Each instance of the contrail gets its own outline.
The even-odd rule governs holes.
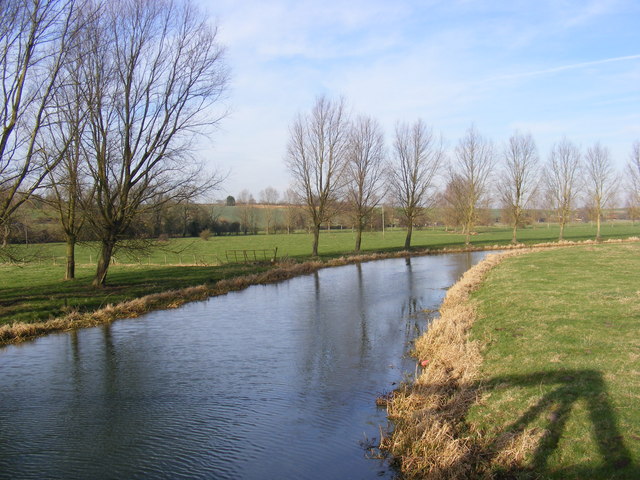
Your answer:
[[[602,64],[640,59],[640,54],[624,56],[592,61],[578,63],[540,70],[529,72],[504,75],[492,78],[489,81],[512,79],[549,74],[568,70],[577,69]]]

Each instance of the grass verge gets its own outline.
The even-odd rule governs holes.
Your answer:
[[[640,246],[636,244],[588,245],[567,249],[545,250],[505,259],[498,269],[491,269],[502,260],[495,256],[471,270],[448,293],[439,318],[416,344],[416,356],[427,364],[415,382],[396,392],[387,409],[396,426],[394,434],[382,443],[398,460],[407,478],[640,478],[640,411],[637,407],[640,396],[640,341],[637,334],[640,323]]]

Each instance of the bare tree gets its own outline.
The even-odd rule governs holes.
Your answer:
[[[581,168],[581,156],[579,148],[565,138],[553,146],[549,156],[545,171],[545,180],[547,195],[552,204],[552,208],[557,214],[560,227],[559,240],[563,239],[565,226],[570,219],[574,203],[576,199],[579,185],[578,185]]]
[[[260,202],[264,207],[264,216],[265,230],[267,235],[269,234],[271,229],[274,225],[275,215],[277,211],[274,207],[278,202],[279,198],[279,192],[274,188],[270,186],[261,191],[259,195]]]
[[[51,143],[48,147],[48,151],[53,155],[53,161],[60,157],[61,161],[57,168],[49,173],[51,195],[48,202],[56,212],[66,239],[66,263],[65,280],[75,279],[75,248],[78,237],[85,223],[86,219],[82,205],[92,203],[92,192],[91,185],[86,182],[86,160],[81,140],[84,124],[82,108],[71,108],[64,111],[65,121],[60,123],[60,131],[53,134]],[[73,88],[78,88],[76,83]],[[61,147],[64,151],[60,152]]]
[[[243,189],[237,196],[236,200],[236,204],[254,204],[256,203],[254,198],[251,192],[247,189]]]
[[[81,42],[83,38],[79,34],[69,46],[69,51],[63,70],[65,82],[54,94],[56,112],[47,128],[43,151],[50,164],[59,163],[56,169],[49,169],[49,195],[45,198],[57,214],[66,242],[66,263],[65,280],[75,279],[75,246],[86,220],[85,212],[81,205],[92,203],[92,189],[88,177],[86,166],[86,154],[83,142],[88,108],[83,83],[82,73],[84,58]],[[78,14],[78,22],[84,23],[92,12],[84,12]]]
[[[237,210],[240,220],[241,229],[246,236],[249,233],[253,234],[257,233],[257,217],[255,204],[256,204],[255,198],[253,196],[247,189],[243,189],[238,195],[237,200]]]
[[[473,125],[471,126],[464,137],[460,140],[455,150],[456,162],[455,168],[450,173],[450,179],[455,179],[456,185],[460,190],[461,197],[459,204],[461,209],[460,216],[462,220],[463,232],[466,236],[465,242],[469,246],[471,235],[477,223],[479,207],[488,200],[490,193],[490,177],[495,164],[495,155],[492,143],[481,136]]]
[[[617,178],[613,168],[609,149],[597,143],[593,146],[588,148],[585,157],[585,166],[587,193],[592,210],[595,218],[597,227],[596,234],[596,241],[601,241],[601,219],[603,215],[603,211],[608,205],[614,195],[617,182]]]
[[[381,199],[380,191],[383,179],[385,155],[384,138],[380,124],[373,117],[361,116],[356,119],[351,127],[349,138],[348,159],[346,174],[347,198],[356,228],[355,252],[360,252],[361,246],[362,232],[370,215]]]
[[[504,206],[512,223],[512,243],[517,244],[517,228],[522,222],[525,210],[535,196],[539,182],[539,158],[535,142],[530,134],[525,135],[516,132],[510,138],[503,152],[503,171],[499,182],[498,189]]]
[[[393,149],[394,162],[389,168],[389,182],[392,194],[400,208],[403,217],[407,225],[407,232],[405,240],[405,249],[410,249],[413,226],[417,217],[423,212],[424,208],[433,205],[435,198],[433,194],[435,178],[443,163],[444,157],[444,152],[441,139],[436,137],[432,130],[420,119],[411,125],[404,123],[398,124],[396,128]]]
[[[451,172],[444,190],[439,196],[439,205],[442,210],[443,221],[447,227],[457,228],[462,227],[464,223],[465,199],[465,185],[462,178],[458,175]]]
[[[217,40],[217,33],[189,1],[159,0],[118,0],[109,2],[105,0],[99,4],[100,14],[97,21],[90,27],[85,43],[87,50],[86,86],[89,109],[87,142],[91,152],[89,168],[95,187],[95,210],[89,218],[101,240],[101,248],[94,284],[103,287],[114,250],[121,240],[129,236],[136,219],[147,210],[160,207],[155,201],[176,202],[218,185],[222,178],[218,175],[205,175],[200,165],[191,156],[194,135],[219,122],[224,114],[217,109],[228,82],[227,70],[223,61],[223,51]]]
[[[304,216],[302,212],[302,207],[299,203],[300,199],[293,189],[290,188],[285,191],[283,200],[286,206],[285,213],[285,219],[287,234],[289,234],[297,228],[304,228]]]
[[[56,110],[54,98],[56,92],[64,82],[62,71],[65,63],[68,47],[76,33],[76,16],[77,2],[73,0],[5,0],[0,3],[1,10],[0,22],[0,227],[6,229],[12,215],[39,187],[61,158],[52,159],[42,155],[42,141],[43,131],[53,120]]]
[[[640,141],[635,141],[632,146],[631,153],[626,168],[628,181],[627,186],[629,190],[629,208],[635,219],[635,213],[640,207]]]
[[[328,221],[334,213],[333,208],[344,180],[343,175],[347,159],[348,133],[349,124],[344,100],[333,101],[323,96],[317,99],[310,113],[306,115],[299,114],[290,128],[290,137],[287,154],[286,163],[293,177],[293,189],[304,203],[311,222],[313,233],[312,255],[317,257],[321,223]]]

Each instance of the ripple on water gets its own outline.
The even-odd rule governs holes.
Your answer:
[[[413,374],[413,364],[404,357],[411,339],[426,325],[425,317],[414,313],[440,304],[444,289],[483,254],[463,255],[390,260],[330,269],[275,285],[254,287],[180,308],[70,334],[52,335],[28,344],[0,349],[0,478],[65,478],[251,479],[282,478],[309,479],[344,478],[369,479],[394,476],[381,462],[367,459],[360,442],[379,436],[379,425],[386,425],[385,411],[375,408],[375,398],[403,379],[403,369]]]

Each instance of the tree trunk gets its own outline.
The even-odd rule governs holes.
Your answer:
[[[597,224],[596,242],[600,242],[601,240],[601,232],[600,234],[601,227],[601,223],[600,214],[598,213],[596,222]]]
[[[357,228],[356,233],[355,252],[359,253],[361,249],[362,228],[362,225],[358,225]]]
[[[413,223],[414,222],[410,221],[408,223],[407,229],[407,233],[404,246],[405,250],[409,250],[411,246],[411,242]]]
[[[111,239],[107,239],[102,241],[101,249],[97,267],[96,275],[92,283],[93,287],[101,288],[106,285],[106,279],[115,244],[115,240]]]
[[[511,244],[517,244],[517,222],[518,224],[517,219],[514,223],[513,228]]]
[[[76,236],[68,234],[66,240],[66,267],[65,280],[71,280],[75,278],[75,252]]]
[[[9,226],[5,225],[3,226],[2,239],[2,243],[1,247],[3,248],[7,248],[8,244],[8,240],[10,232]]]
[[[314,225],[313,232],[313,239],[312,256],[317,258],[318,254],[319,237],[320,233],[320,224],[316,224],[318,225]]]
[[[562,221],[561,219],[560,224],[559,241],[561,241],[563,240],[564,230],[565,223],[563,219]]]

